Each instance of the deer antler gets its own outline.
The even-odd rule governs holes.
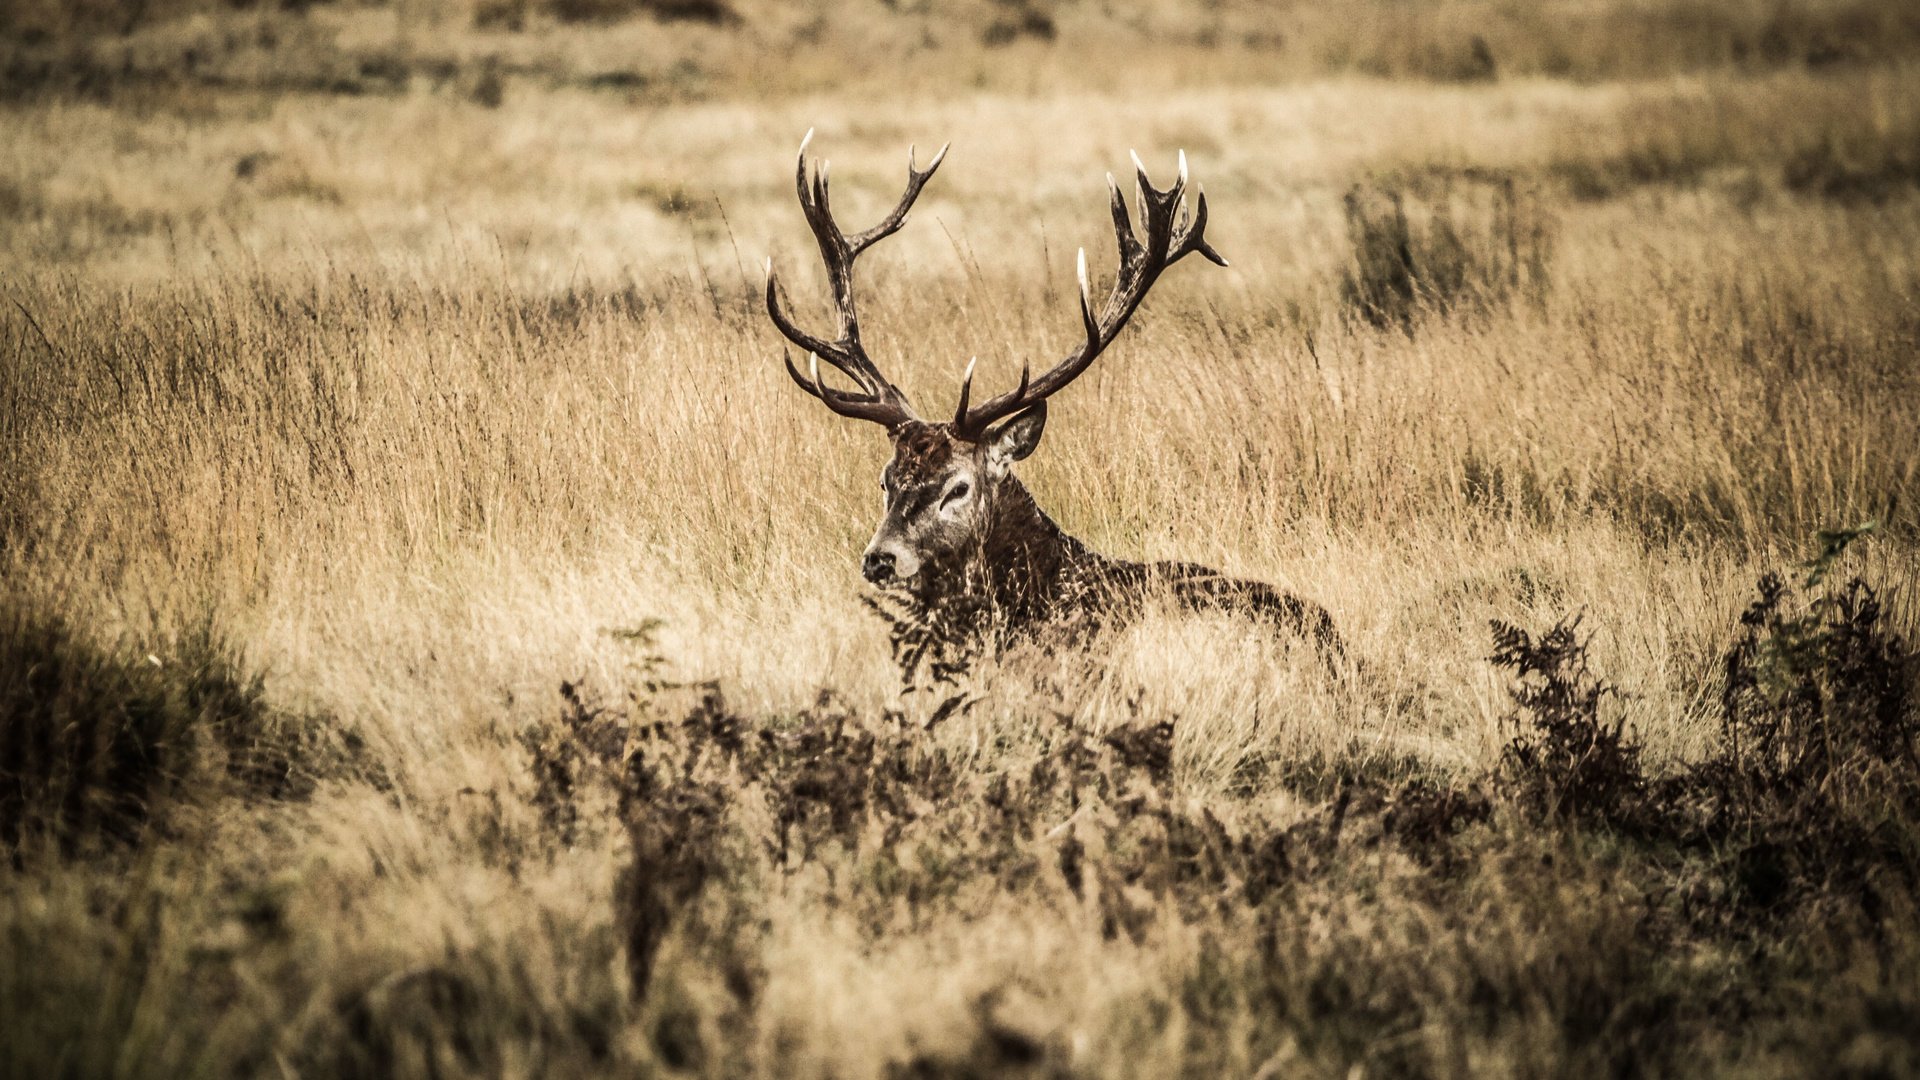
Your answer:
[[[829,341],[800,329],[782,310],[771,256],[766,261],[766,309],[783,336],[811,356],[809,372],[804,378],[788,356],[785,368],[796,383],[840,415],[877,422],[891,428],[917,418],[904,394],[886,379],[866,354],[861,342],[852,279],[854,261],[865,249],[900,229],[922,188],[942,162],[947,149],[944,145],[923,171],[915,167],[913,148],[909,150],[907,187],[897,206],[879,224],[848,238],[834,221],[830,209],[828,186],[829,163],[822,162],[810,178],[805,153],[814,132],[810,129],[801,144],[796,165],[796,188],[801,207],[814,234],[829,277],[837,318],[837,338]],[[858,384],[858,394],[832,388],[819,379],[818,361],[822,359]]]
[[[953,425],[956,436],[978,442],[992,423],[1045,400],[1077,378],[1120,332],[1165,268],[1194,251],[1223,268],[1228,263],[1202,236],[1208,215],[1205,193],[1198,188],[1190,216],[1184,200],[1188,177],[1184,150],[1179,155],[1179,177],[1165,192],[1154,188],[1137,154],[1133,155],[1144,240],[1135,237],[1126,205],[1111,172],[1107,176],[1120,262],[1114,287],[1096,315],[1091,298],[1085,251],[1079,251],[1078,273],[1085,342],[1075,351],[1035,380],[1024,365],[1018,388],[970,408],[971,366],[963,383]]]

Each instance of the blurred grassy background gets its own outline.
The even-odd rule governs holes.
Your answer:
[[[744,95],[762,99],[812,90],[862,98],[965,87],[1023,93],[1277,82],[1344,76],[1461,84],[1536,76],[1590,83],[1732,70],[1750,74],[1786,68],[1828,68],[1908,58],[1920,33],[1920,16],[1899,0],[1712,0],[1683,4],[1628,4],[1591,0],[1439,0],[1417,3],[1371,0],[1338,6],[1247,0],[1163,0],[1123,5],[1037,0],[834,0],[805,6],[748,0],[391,0],[379,3],[246,0],[10,0],[0,11],[0,31],[8,40],[5,87],[11,96],[57,89],[102,94],[156,85],[377,94],[454,81],[491,98],[478,83],[490,75],[552,87],[580,86],[665,101]]]

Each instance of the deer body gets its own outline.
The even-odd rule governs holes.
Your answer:
[[[1132,617],[1156,594],[1192,609],[1234,611],[1260,617],[1314,641],[1331,665],[1344,651],[1329,615],[1317,605],[1259,582],[1230,578],[1203,566],[1176,562],[1135,562],[1104,557],[1064,531],[1040,507],[1010,469],[1038,446],[1047,419],[1047,399],[1078,376],[1121,330],[1162,270],[1193,251],[1218,265],[1227,265],[1202,237],[1208,210],[1203,192],[1187,212],[1185,154],[1181,155],[1179,180],[1166,191],[1154,189],[1136,156],[1143,236],[1136,238],[1124,199],[1108,176],[1120,263],[1114,290],[1095,312],[1083,250],[1078,257],[1084,344],[1035,380],[1026,368],[1016,389],[970,406],[973,367],[969,365],[952,422],[923,421],[867,356],[860,337],[852,286],[853,260],[870,245],[898,230],[920,190],[944,158],[945,148],[924,171],[915,168],[910,151],[908,188],[894,212],[873,228],[848,238],[830,216],[825,166],[809,176],[803,140],[796,178],[799,199],[820,248],[834,295],[839,334],[832,341],[800,330],[784,313],[769,259],[766,306],[777,328],[810,357],[806,376],[787,360],[792,380],[838,414],[883,424],[895,449],[882,477],[885,514],[861,562],[867,581],[905,595],[917,616],[974,624],[1006,641],[1052,635],[1075,636]],[[833,388],[820,377],[821,359],[859,385],[856,393]]]
[[[863,559],[863,573],[873,583],[903,590],[924,618],[981,616],[1003,644],[1035,637],[1078,637],[1137,615],[1148,600],[1158,595],[1189,609],[1237,612],[1270,621],[1317,644],[1331,659],[1343,649],[1330,616],[1317,605],[1255,581],[1233,578],[1198,564],[1171,561],[1141,562],[1107,557],[1065,531],[1042,510],[1024,484],[1005,467],[1037,442],[1042,412],[1025,428],[1012,428],[996,443],[970,444],[952,435],[948,425],[909,424],[895,438],[895,454],[882,477],[887,511]]]

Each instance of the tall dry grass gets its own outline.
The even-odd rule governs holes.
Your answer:
[[[863,282],[868,338],[917,403],[937,412],[972,354],[993,382],[1072,343],[1074,248],[1109,261],[1102,175],[1135,147],[1157,169],[1185,147],[1232,269],[1180,266],[1108,357],[1057,402],[1046,443],[1022,473],[1061,524],[1112,554],[1194,559],[1279,583],[1325,603],[1392,692],[1372,699],[1324,683],[1315,664],[1226,621],[1151,619],[1082,658],[1008,657],[975,673],[980,703],[927,738],[976,778],[1022,769],[1071,731],[1174,720],[1170,798],[1240,824],[1308,815],[1334,775],[1471,777],[1498,764],[1511,729],[1505,676],[1487,664],[1489,619],[1538,628],[1583,611],[1592,653],[1655,772],[1711,757],[1721,661],[1759,572],[1805,559],[1816,531],[1878,518],[1879,530],[1849,557],[1912,637],[1919,396],[1913,71],[1863,58],[1831,67],[1720,64],[1660,81],[1183,83],[1178,61],[1134,87],[1044,64],[1033,85],[761,100],[753,89],[670,103],[510,76],[498,107],[418,81],[388,97],[328,97],[173,84],[138,99],[52,94],[0,110],[6,305],[0,313],[0,557],[13,603],[67,626],[82,671],[148,664],[127,683],[161,701],[209,626],[234,670],[264,677],[261,708],[355,734],[309,793],[186,801],[158,839],[77,862],[30,852],[0,888],[14,965],[0,989],[9,1039],[78,1075],[458,1069],[508,1074],[609,1069],[850,1075],[982,1060],[974,1043],[1013,1029],[1061,1067],[1098,1075],[1378,1067],[1428,1073],[1602,1068],[1611,1059],[1565,1026],[1592,1011],[1560,994],[1649,993],[1676,974],[1633,948],[1644,929],[1618,895],[1649,887],[1573,841],[1564,879],[1519,868],[1541,853],[1486,839],[1457,906],[1429,906],[1425,871],[1393,852],[1337,858],[1282,931],[1159,912],[1140,936],[1105,936],[1094,909],[973,884],[959,908],[863,913],[858,850],[711,899],[664,939],[645,998],[625,982],[614,869],[630,857],[610,791],[581,780],[581,827],[563,842],[547,830],[526,734],[561,712],[560,682],[644,716],[673,717],[698,694],[646,684],[714,680],[738,714],[782,731],[826,689],[860,715],[932,707],[901,696],[855,577],[885,440],[831,417],[789,386],[755,295],[770,250],[806,313],[826,311],[789,182],[800,132],[835,162],[841,215],[859,222],[894,195],[907,142],[955,144],[907,230],[875,251]],[[1374,327],[1342,296],[1341,279],[1367,276],[1365,223],[1342,212],[1351,189],[1399,194],[1416,230],[1446,229],[1464,303],[1411,292],[1405,319]],[[1540,226],[1539,281],[1506,292],[1474,284],[1517,227],[1497,194],[1518,190]],[[1843,933],[1822,979],[1897,986],[1912,939],[1875,961]],[[1721,1045],[1713,1060],[1786,1069],[1829,1044],[1788,1024],[1778,1054]],[[739,1006],[723,948],[737,917],[755,994]],[[1683,983],[1692,992],[1738,966],[1716,937]],[[1485,1011],[1448,981],[1477,972],[1511,999]],[[389,15],[344,9],[315,17],[342,34]],[[1562,976],[1602,955],[1620,962],[1571,985]]]

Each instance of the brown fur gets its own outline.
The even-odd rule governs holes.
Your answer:
[[[918,485],[934,482],[944,473],[955,452],[956,441],[947,430],[948,425],[935,425],[911,420],[894,430],[895,455],[888,468],[891,476],[901,485]]]

